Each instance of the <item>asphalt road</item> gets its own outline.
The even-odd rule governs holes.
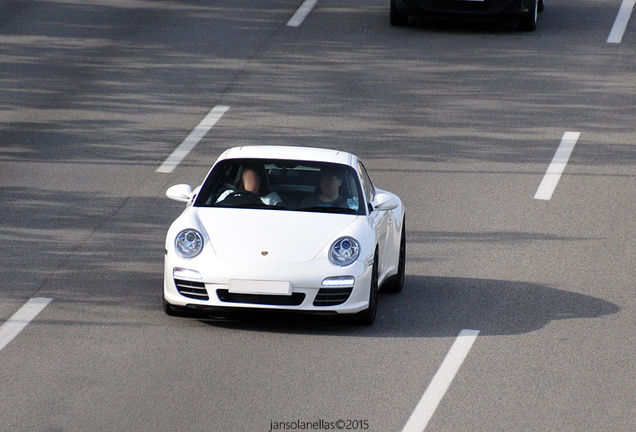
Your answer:
[[[630,22],[620,44],[606,43],[621,3],[617,0],[549,0],[534,33],[520,32],[510,23],[413,19],[409,28],[390,27],[388,0],[321,0],[298,27],[287,26],[302,0],[0,0],[0,325],[32,298],[53,299],[23,330],[0,350],[0,431],[160,431],[265,432],[291,421],[345,421],[352,430],[401,431],[462,329],[480,330],[478,336],[425,430],[429,431],[636,431],[636,301],[633,294],[636,280],[636,23]],[[168,317],[161,309],[162,266],[165,232],[183,206],[164,197],[171,184],[200,182],[223,148],[253,144],[316,146],[349,150],[363,158],[376,185],[401,195],[407,210],[408,261],[405,290],[399,295],[381,295],[377,322],[368,328],[332,320],[273,317],[222,322]],[[214,106],[231,107],[171,174],[155,171]],[[533,198],[565,132],[581,133],[551,200]]]

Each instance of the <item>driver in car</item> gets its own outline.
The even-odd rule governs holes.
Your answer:
[[[341,207],[347,200],[338,193],[343,181],[343,177],[340,171],[323,169],[320,174],[319,183],[319,189],[315,195],[312,195],[306,198],[302,201],[300,206],[301,208],[322,207]]]
[[[231,194],[244,191],[255,195],[259,197],[263,204],[270,206],[275,206],[283,201],[277,193],[270,190],[262,180],[266,175],[265,171],[262,166],[255,165],[242,167],[239,171],[238,179],[235,184],[236,190],[229,189],[222,193],[219,197],[216,202],[222,201]]]

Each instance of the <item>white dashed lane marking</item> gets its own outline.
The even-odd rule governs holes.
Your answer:
[[[454,378],[469,352],[479,333],[479,330],[474,330],[464,329],[459,334],[442,363],[403,429],[402,432],[423,432],[451,384]]]
[[[36,317],[53,299],[49,298],[32,298],[24,305],[8,320],[0,327],[0,351],[10,342]]]
[[[636,3],[636,0],[623,0],[615,21],[609,36],[606,43],[613,43],[617,44],[621,42],[633,10]]]
[[[215,106],[199,124],[174,151],[156,171],[162,173],[171,173],[207,133],[220,119],[229,109],[229,106]]]
[[[299,8],[289,21],[286,26],[295,27],[300,26],[309,13],[310,13],[317,3],[317,0],[306,0]]]
[[[533,199],[544,200],[550,200],[555,189],[567,164],[571,154],[580,136],[580,132],[565,132],[562,138],[561,142],[535,195]]]

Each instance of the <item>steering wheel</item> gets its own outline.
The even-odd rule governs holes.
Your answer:
[[[247,198],[246,203],[247,205],[251,202],[257,203],[259,204],[263,204],[263,203],[260,197],[255,193],[248,191],[235,191],[228,194],[228,196],[222,201],[226,201],[234,197],[243,197]]]

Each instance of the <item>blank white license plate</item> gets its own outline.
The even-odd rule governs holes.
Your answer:
[[[241,280],[230,280],[229,292],[233,293],[254,294],[264,294],[287,295],[291,295],[292,291],[291,282],[267,281]]]

